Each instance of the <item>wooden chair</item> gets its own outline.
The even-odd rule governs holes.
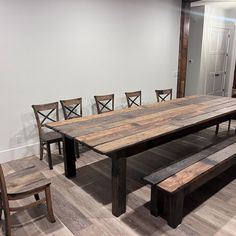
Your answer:
[[[94,96],[96,103],[97,110],[98,114],[104,113],[105,112],[114,111],[114,94],[109,94],[111,95],[104,95],[98,96]]]
[[[137,91],[133,92],[125,92],[126,97],[127,101],[128,108],[129,107],[133,106],[131,105],[141,106],[141,91]]]
[[[64,116],[65,121],[66,120],[74,118],[82,117],[82,98],[74,98],[76,99],[72,99],[62,100],[60,101],[62,108]],[[75,141],[75,154],[78,159],[80,157],[79,150],[79,143]]]
[[[60,101],[62,108],[65,120],[78,117],[82,117],[82,98],[77,98],[73,99],[63,100]]]
[[[17,172],[13,173],[9,175],[5,178],[3,172],[1,164],[0,167],[0,175],[1,205],[0,203],[1,208],[0,219],[2,215],[2,209],[5,217],[5,235],[10,236],[11,234],[11,212],[15,212],[15,211],[28,209],[41,204],[46,204],[47,208],[47,213],[48,219],[51,223],[55,222],[55,218],[53,212],[50,190],[50,182],[33,166],[29,167]],[[11,207],[9,202],[29,197],[33,195],[36,201],[32,202],[27,205],[16,207]],[[41,192],[45,192],[45,197],[41,198],[39,196]]]
[[[59,121],[58,103],[59,102],[55,102],[53,103],[37,105],[32,105],[32,107],[34,111],[37,123],[39,137],[40,147],[40,160],[44,159],[43,158],[43,152],[44,148],[47,151],[49,167],[51,169],[53,169],[52,162],[50,144],[53,143],[58,143],[59,153],[60,154],[61,154],[61,150],[60,141],[62,141],[62,137],[58,132],[50,131],[46,131],[45,123],[50,122]],[[45,147],[46,144],[46,149]]]
[[[157,99],[157,102],[161,102],[166,101],[169,97],[169,100],[172,100],[172,89],[167,89],[163,90],[155,90]]]

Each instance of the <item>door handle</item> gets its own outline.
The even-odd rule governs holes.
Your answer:
[[[220,76],[220,74],[218,73],[216,73],[215,76]]]

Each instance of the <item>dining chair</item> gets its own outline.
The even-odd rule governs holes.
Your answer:
[[[0,185],[1,195],[0,202],[1,200],[0,209],[0,220],[2,215],[2,211],[4,212],[5,226],[5,235],[10,236],[11,234],[12,219],[11,218],[11,212],[15,212],[21,210],[25,210],[42,204],[46,204],[47,208],[47,215],[49,222],[54,223],[55,219],[53,212],[50,189],[50,181],[45,178],[43,174],[38,171],[35,166],[31,166],[22,170],[10,174],[5,177],[3,171],[1,163],[0,165]],[[10,202],[30,197],[34,195],[35,201],[23,206],[22,205],[18,206],[11,206]],[[45,196],[40,198],[39,193],[44,192]]]
[[[76,98],[74,99],[60,100],[60,101],[62,108],[65,121],[66,120],[75,118],[82,117],[82,98]],[[76,140],[75,143],[75,154],[78,159],[80,157],[79,148],[79,144]]]
[[[52,131],[48,131],[48,130],[45,126],[46,123],[51,122],[59,121],[58,102],[54,102],[54,103],[43,104],[37,105],[32,105],[36,119],[37,123],[39,137],[40,149],[40,160],[44,159],[43,158],[43,150],[47,150],[49,169],[53,169],[52,161],[50,144],[54,143],[58,143],[59,154],[61,154],[61,147],[60,143],[62,140],[62,136],[58,132]]]
[[[133,106],[131,105],[141,106],[141,91],[137,91],[133,92],[125,92],[126,97],[127,101],[128,108],[129,107]]]
[[[157,102],[162,102],[168,100],[166,99],[172,100],[172,89],[165,89],[163,90],[155,90],[157,99]]]
[[[63,113],[65,120],[73,118],[82,117],[82,98],[76,98],[74,99],[60,100],[61,105],[62,107]]]
[[[114,111],[114,94],[110,94],[108,95],[94,96],[96,104],[98,114],[104,113],[105,112]]]

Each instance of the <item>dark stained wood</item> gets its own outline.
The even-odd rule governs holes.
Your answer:
[[[193,96],[169,101],[133,108],[129,108],[104,114],[72,119],[66,121],[48,124],[47,126],[63,134],[67,140],[65,142],[65,172],[67,177],[75,176],[75,164],[70,150],[72,150],[72,140],[75,139],[88,147],[101,154],[106,155],[112,158],[113,171],[117,171],[118,175],[113,175],[114,179],[113,184],[113,211],[117,216],[125,211],[125,201],[124,197],[126,194],[124,179],[119,174],[121,172],[125,179],[126,162],[121,158],[126,158],[165,143],[228,120],[236,115],[236,100],[228,98],[209,96]]]
[[[163,192],[158,189],[155,185],[152,185],[151,188],[151,204],[150,208],[151,214],[157,217],[158,216],[162,214],[163,214],[164,202],[164,196]]]
[[[66,137],[68,136],[63,135],[63,142],[64,148],[63,146],[64,156],[64,160],[65,176],[69,178],[72,177],[74,177],[76,174],[76,168],[75,159],[76,161],[75,154],[75,143],[73,139]]]
[[[39,137],[40,149],[40,160],[44,159],[43,158],[43,150],[46,149],[48,156],[49,169],[53,169],[51,154],[50,144],[54,143],[58,143],[59,154],[61,154],[60,142],[62,141],[62,135],[57,132],[48,132],[45,127],[48,122],[52,122],[59,121],[59,117],[58,102],[53,102],[55,103],[42,104],[36,105],[32,105],[34,112],[37,124]]]
[[[182,221],[183,210],[184,198],[184,193],[183,191],[179,191],[172,195],[167,195],[164,199],[164,213],[169,226],[176,228]]]
[[[133,105],[140,106],[141,106],[141,91],[136,91],[134,92],[125,92],[126,97],[127,101],[127,103],[128,107],[132,107]]]
[[[236,64],[235,64],[234,77],[233,85],[233,89],[236,89]],[[236,94],[233,94],[235,98],[235,96]]]
[[[53,212],[51,197],[50,190],[50,182],[33,166],[26,168],[22,170],[9,175],[5,177],[3,173],[2,166],[0,164],[0,179],[1,201],[1,207],[2,205],[5,217],[5,235],[10,236],[11,234],[11,228],[12,222],[10,213],[12,212],[25,210],[36,206],[42,204],[46,204],[47,208],[48,218],[49,222],[54,223],[55,219]],[[36,196],[35,201],[23,206],[10,206],[10,201],[17,200],[30,197],[31,196]],[[46,197],[40,199],[38,194],[41,192],[44,192]]]
[[[236,138],[234,134],[233,137],[229,138],[226,140],[221,141],[218,139],[216,140],[217,144],[213,145],[212,144],[208,147],[206,147],[200,152],[185,158],[185,159],[176,162],[165,168],[161,168],[161,169],[145,177],[144,180],[145,180],[153,185],[157,184],[184,169],[191,165],[204,159],[210,155],[215,153],[236,142]]]
[[[181,18],[180,35],[179,54],[178,74],[177,85],[177,96],[178,98],[186,96],[185,95],[186,78],[187,66],[188,44],[189,38],[190,17],[190,3],[191,1],[182,0],[182,7]]]
[[[158,197],[157,192],[161,192],[164,196],[164,215],[166,218],[168,223],[171,227],[176,228],[182,221],[183,210],[184,196],[190,193],[199,187],[220,174],[229,168],[236,164],[236,143],[231,141],[236,141],[236,137],[233,137],[223,142],[213,146],[206,149],[201,152],[205,157],[192,164],[186,162],[187,166],[180,170],[174,171],[172,175],[161,182],[159,182],[159,178],[156,176],[157,183],[155,183],[153,178],[150,178],[150,182],[149,182],[152,186],[152,191],[154,191],[151,195],[151,199],[153,202],[150,206],[154,208],[150,210],[156,217],[159,213],[157,203],[154,197]],[[207,156],[205,156],[207,149],[209,152]],[[158,190],[154,190],[155,187]],[[145,179],[148,181],[148,178]],[[224,145],[229,144],[226,146]],[[213,152],[211,151],[216,150]]]
[[[117,156],[115,155],[113,156],[112,157],[112,211],[113,215],[118,216],[119,216],[125,212],[126,212],[126,158],[121,156]]]

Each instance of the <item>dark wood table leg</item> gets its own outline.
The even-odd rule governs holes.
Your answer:
[[[112,158],[112,211],[113,215],[117,216],[117,217],[126,212],[126,157],[120,157],[116,155],[113,155]]]
[[[69,138],[65,136],[63,136],[63,141],[64,149],[63,147],[64,155],[64,160],[65,176],[68,178],[77,176],[76,175],[76,170],[75,157],[75,153],[74,140]]]

